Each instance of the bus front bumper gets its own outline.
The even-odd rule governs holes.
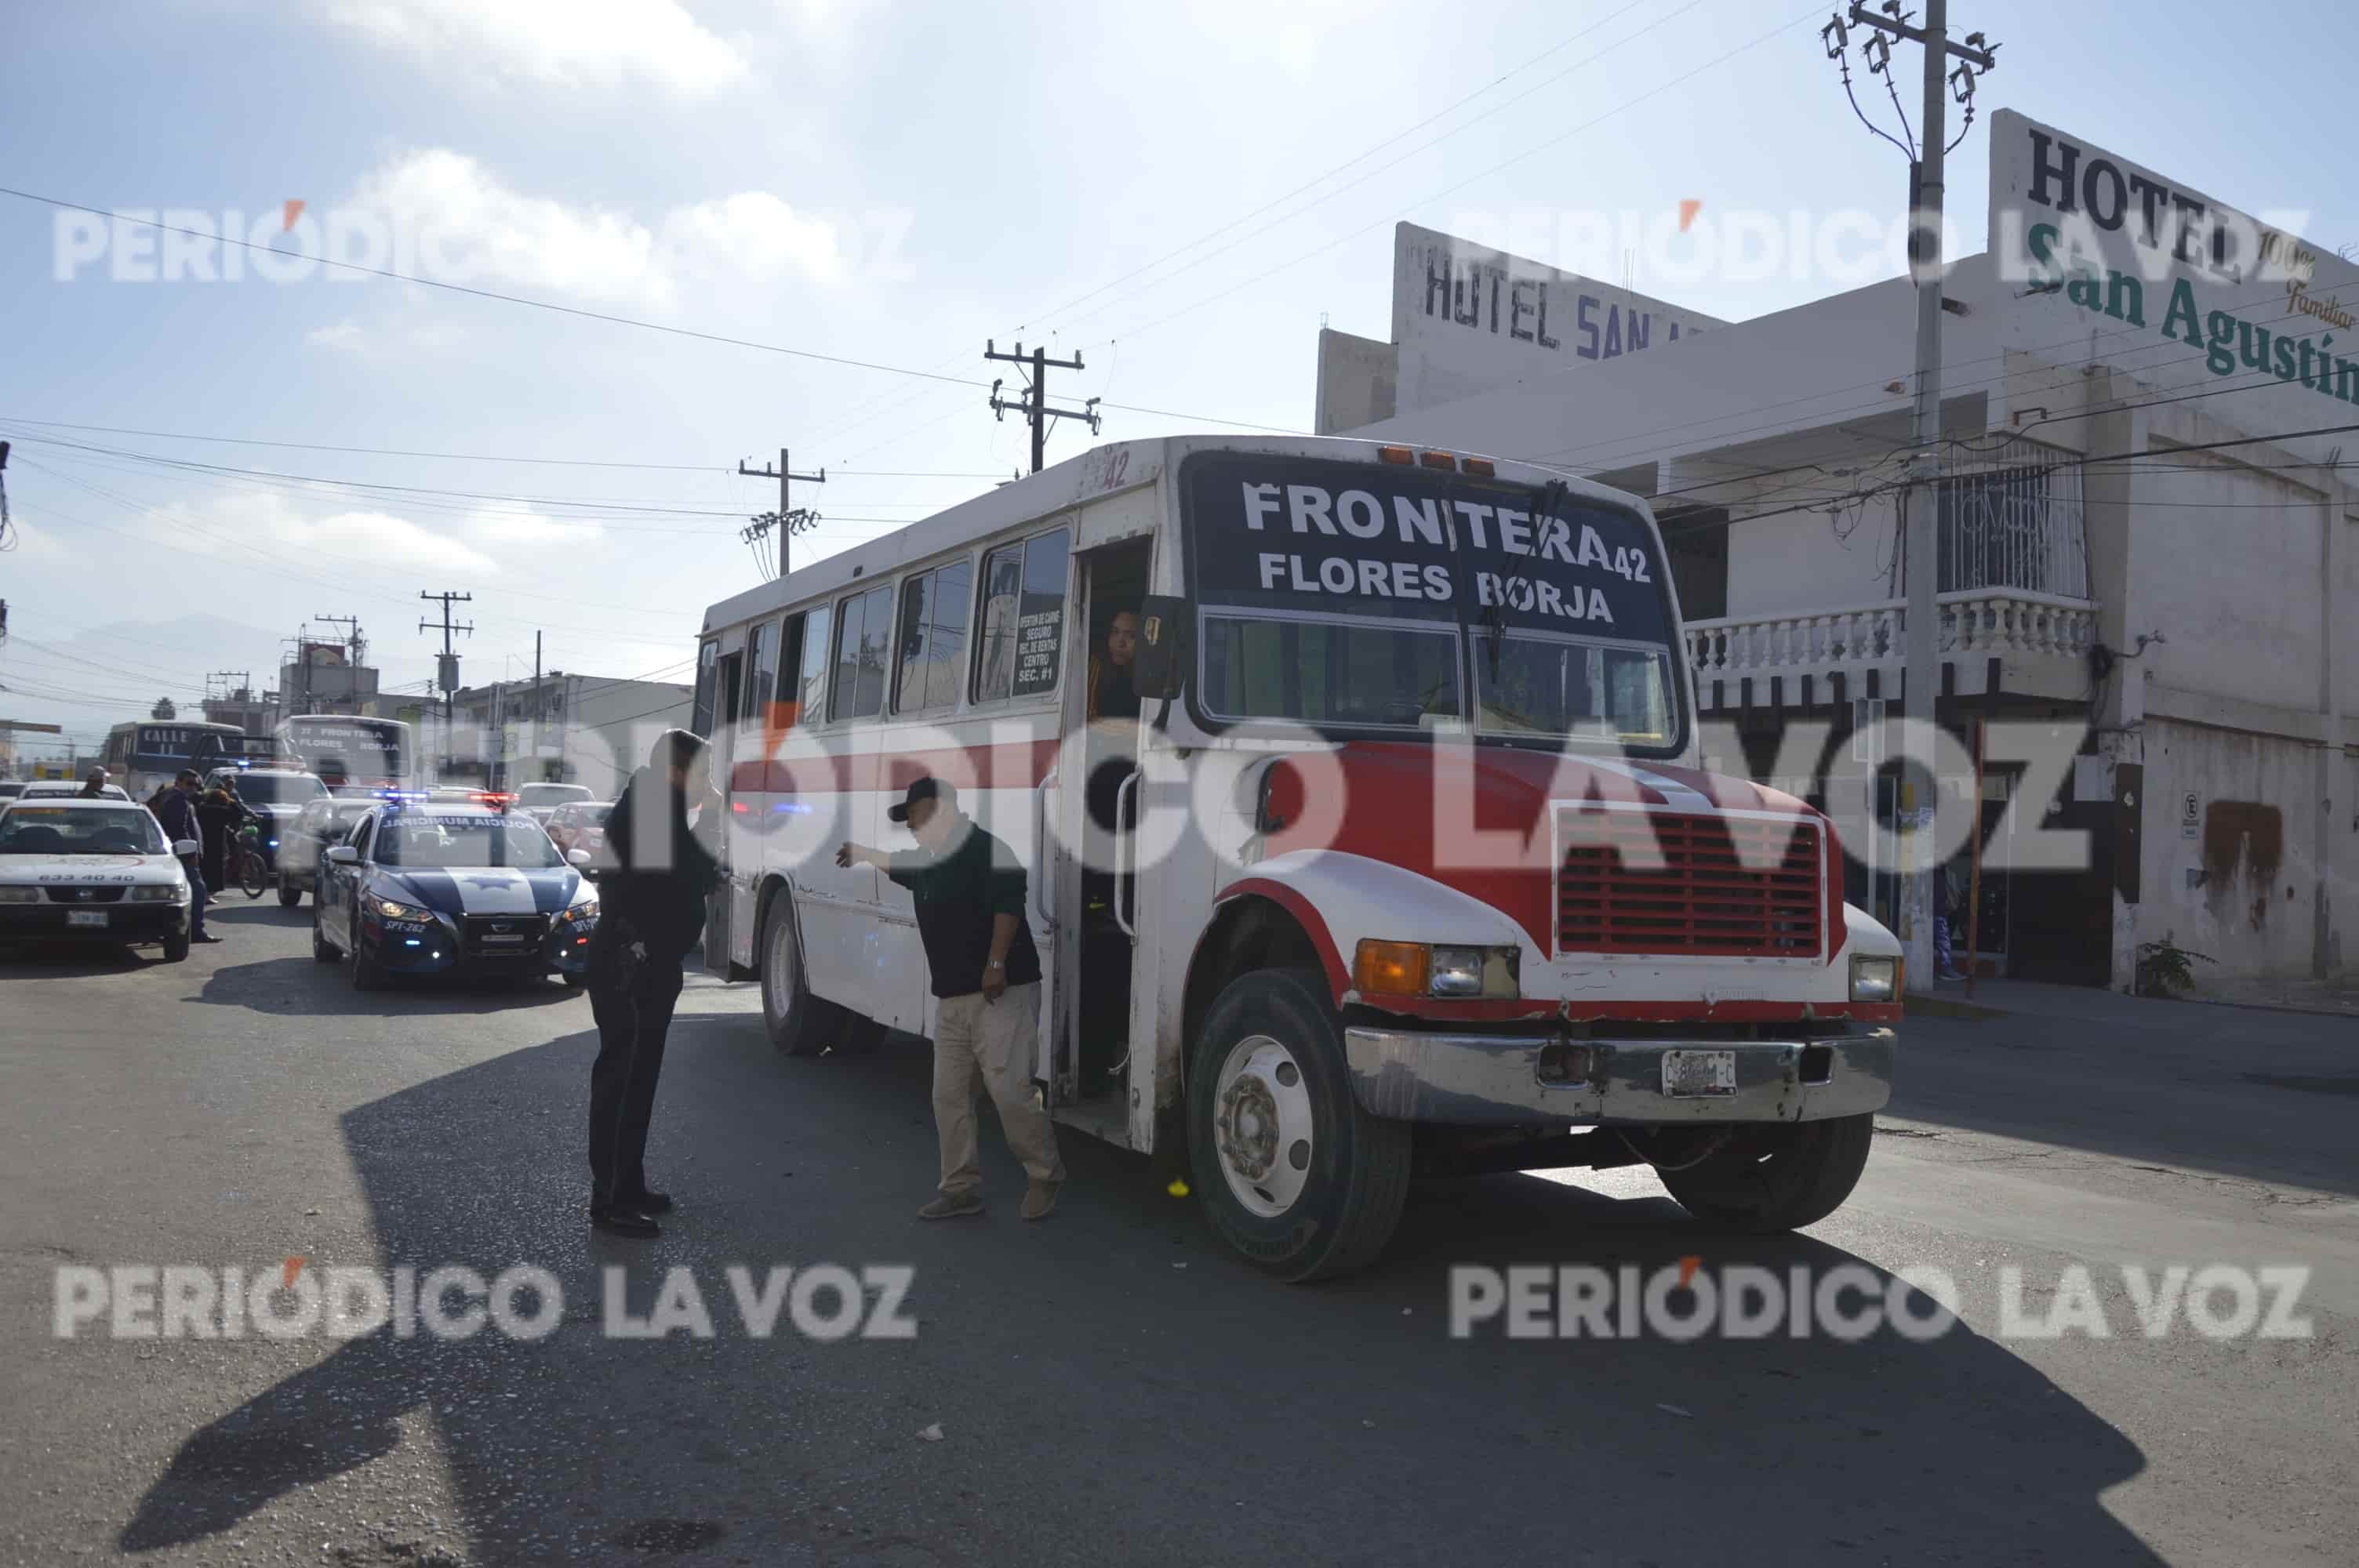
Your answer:
[[[1843,1034],[1779,1040],[1582,1039],[1416,1032],[1353,1025],[1343,1032],[1354,1095],[1369,1114],[1395,1119],[1471,1126],[1545,1126],[1806,1121],[1873,1112],[1888,1103],[1898,1043],[1894,1030],[1879,1026]]]

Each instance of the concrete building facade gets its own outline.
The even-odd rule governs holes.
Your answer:
[[[2345,978],[2359,962],[2359,722],[2352,709],[2359,655],[2359,267],[2070,135],[2004,111],[1993,119],[1991,249],[1957,262],[1946,284],[1938,529],[1940,686],[1930,710],[1957,742],[1940,769],[1942,827],[1984,846],[1980,953],[1985,971],[2128,988],[2151,943],[2202,954],[2204,976]],[[1926,954],[1893,875],[1926,841],[1879,831],[1911,820],[1892,783],[1881,725],[1930,706],[1904,687],[1903,480],[1909,470],[1915,291],[1897,279],[1531,380],[1505,369],[1499,388],[1366,423],[1349,433],[1555,463],[1651,497],[1667,538],[1711,764],[1799,790],[1834,810],[1855,799],[1854,893]],[[1321,407],[1369,406],[1382,358],[1321,344]],[[2049,730],[2062,761],[1986,754],[1978,806],[1971,761],[1981,720],[2021,752]],[[2051,830],[2079,842],[2077,864],[2045,864]]]
[[[432,754],[450,759],[443,766],[444,782],[474,782],[488,787],[511,788],[528,781],[583,784],[602,798],[612,798],[643,761],[655,735],[663,730],[689,725],[692,691],[684,684],[608,679],[553,670],[536,681],[526,679],[462,688],[452,697],[451,731],[444,742],[440,704],[420,705],[420,727],[434,737]]]

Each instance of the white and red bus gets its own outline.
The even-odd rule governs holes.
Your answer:
[[[1037,1084],[1059,1121],[1186,1169],[1217,1233],[1281,1278],[1334,1275],[1375,1256],[1415,1175],[1650,1162],[1683,1206],[1713,1222],[1778,1230],[1822,1218],[1849,1195],[1893,1078],[1900,1002],[1899,943],[1844,899],[1834,825],[1792,795],[1701,772],[1677,604],[1651,513],[1636,498],[1530,465],[1338,438],[1185,438],[1108,445],[711,607],[700,649],[696,720],[719,747],[734,871],[707,940],[715,968],[762,982],[766,1027],[788,1054],[817,1052],[856,1019],[926,1034],[936,1015],[909,896],[875,870],[834,865],[840,840],[907,848],[884,811],[915,775],[937,773],[1029,867],[1030,920],[1047,981]],[[1142,616],[1136,718],[1091,718],[1092,659],[1118,611]]]

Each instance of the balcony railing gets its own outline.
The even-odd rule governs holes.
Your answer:
[[[1689,622],[1686,632],[1690,662],[1699,683],[1753,675],[1821,673],[1875,665],[1897,668],[1905,660],[1907,603],[1897,600],[1809,614],[1767,617],[1734,617]],[[1940,594],[1937,649],[1945,655],[2044,655],[2075,661],[2086,654],[2095,635],[2097,610],[2092,601],[2015,589],[1970,590]]]

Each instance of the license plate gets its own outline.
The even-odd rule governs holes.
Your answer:
[[[70,927],[106,927],[109,922],[108,911],[68,911],[67,923]]]
[[[1661,1079],[1664,1095],[1672,1098],[1696,1098],[1734,1095],[1735,1052],[1729,1050],[1671,1050],[1666,1051],[1661,1059]]]
[[[485,934],[479,939],[485,944],[500,944],[521,943],[527,939],[522,934]]]

